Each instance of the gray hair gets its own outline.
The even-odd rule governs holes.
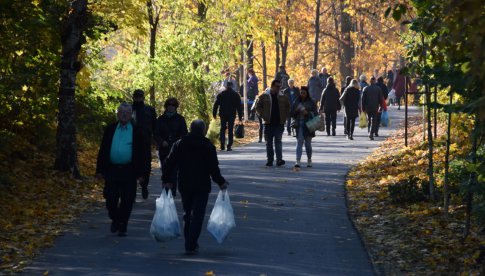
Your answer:
[[[363,74],[359,77],[360,81],[366,81],[367,79],[366,75]]]
[[[124,102],[120,104],[117,109],[118,113],[121,109],[130,109],[128,110],[132,111],[132,106],[129,104],[125,102]]]
[[[190,127],[190,132],[194,134],[198,134],[203,136],[205,135],[206,127],[206,126],[203,120],[199,119],[195,119],[197,120],[192,121]]]

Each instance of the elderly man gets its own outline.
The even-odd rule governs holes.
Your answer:
[[[118,236],[125,236],[127,231],[127,226],[136,194],[137,182],[142,182],[150,170],[150,158],[147,154],[149,150],[144,142],[144,137],[141,128],[132,124],[132,106],[126,103],[122,103],[118,108],[117,116],[118,122],[108,125],[104,132],[97,159],[96,176],[105,180],[103,195],[106,201],[106,206],[109,216],[112,221],[111,228],[112,233],[118,232]]]
[[[364,88],[362,95],[362,109],[367,115],[368,124],[369,128],[369,139],[374,141],[374,136],[378,136],[378,120],[379,122],[378,116],[380,116],[379,111],[380,108],[386,108],[383,106],[384,98],[381,89],[376,84],[376,78],[372,77],[371,80],[371,85]]]
[[[184,227],[185,249],[186,255],[194,255],[198,253],[199,246],[198,241],[201,231],[205,215],[205,212],[211,187],[211,179],[219,185],[220,189],[226,189],[228,184],[220,172],[218,164],[218,160],[215,146],[205,137],[206,131],[205,123],[201,120],[195,120],[191,123],[189,134],[183,137],[174,144],[163,168],[162,180],[164,188],[171,188],[175,181],[174,176],[178,177],[179,190],[181,195],[184,212]],[[174,171],[178,173],[168,173]]]
[[[297,99],[298,99],[300,95],[300,91],[298,87],[295,87],[293,79],[289,79],[288,82],[289,87],[283,90],[283,94],[287,96],[290,101],[290,113],[292,113],[293,102]],[[286,123],[286,127],[288,135],[289,137],[291,134],[291,117],[289,117]]]

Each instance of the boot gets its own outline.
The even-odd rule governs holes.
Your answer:
[[[307,161],[307,167],[312,167],[312,161],[313,160],[309,159]]]

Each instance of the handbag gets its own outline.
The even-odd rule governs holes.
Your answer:
[[[389,125],[389,116],[387,111],[383,111],[381,115],[381,123],[383,127],[388,127]]]
[[[361,112],[359,119],[359,128],[366,128],[367,126],[367,120],[366,116],[364,112]]]
[[[238,138],[244,138],[245,133],[244,126],[243,124],[238,124],[237,126],[236,124],[235,131],[235,137]]]
[[[325,126],[323,114],[319,116],[315,116],[306,122],[305,123],[305,124],[310,132],[315,132],[316,130],[320,131],[324,131],[325,130]]]

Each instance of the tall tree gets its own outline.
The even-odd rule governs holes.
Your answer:
[[[62,25],[61,35],[62,49],[62,53],[60,69],[59,104],[58,122],[57,133],[57,146],[56,157],[54,167],[60,171],[69,171],[76,177],[80,177],[77,156],[76,128],[75,123],[75,100],[76,80],[77,74],[81,66],[78,56],[82,45],[85,41],[84,32],[87,26],[88,11],[87,10],[87,0],[73,0],[67,15]]]
[[[319,44],[320,24],[320,12],[321,0],[317,0],[315,14],[315,32],[314,37],[315,35],[314,42],[314,52],[312,65],[312,69],[316,69],[318,64]]]
[[[157,34],[158,27],[160,19],[161,11],[161,7],[157,5],[154,0],[147,0],[147,10],[150,29],[150,42],[149,46],[150,62],[152,65],[150,74],[152,83],[151,84],[149,92],[150,98],[150,104],[155,107],[155,70],[153,64],[155,58],[155,54]]]

